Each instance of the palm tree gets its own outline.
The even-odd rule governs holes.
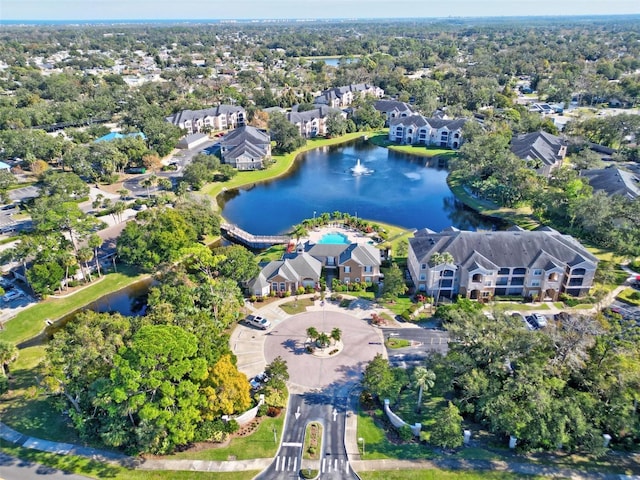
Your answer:
[[[340,341],[341,339],[341,335],[342,333],[340,329],[336,327],[332,329],[330,336],[336,343]]]
[[[307,336],[313,341],[317,339],[319,337],[319,333],[315,327],[308,327],[306,331]]]
[[[93,249],[96,268],[99,277],[102,277],[101,273],[99,261],[98,256],[98,248],[102,245],[103,241],[101,237],[97,234],[93,234],[88,238],[88,243],[89,247]]]
[[[76,255],[81,269],[83,278],[86,283],[87,277],[90,283],[92,280],[90,270],[88,266],[88,262],[94,257],[93,250],[89,247],[83,247],[78,250]]]
[[[322,332],[317,338],[316,342],[319,346],[321,348],[326,348],[330,343],[330,337],[324,332]]]
[[[159,178],[155,175],[149,175],[151,176],[147,177],[140,182],[141,185],[147,189],[147,198],[150,198],[150,188],[157,185],[158,179]]]
[[[291,233],[296,239],[296,243],[300,238],[305,237],[308,235],[308,231],[306,227],[302,224],[297,224],[293,229]]]
[[[437,252],[431,256],[429,263],[432,268],[434,268],[443,265],[453,265],[455,261],[453,256],[450,252],[445,252],[441,253]],[[440,292],[442,283],[442,279],[438,276],[437,294],[435,300],[435,304],[437,305],[439,301]]]
[[[417,407],[418,413],[421,409],[422,403],[422,398],[424,391],[431,389],[434,385],[436,376],[434,372],[422,366],[419,366],[414,369],[413,376],[416,383],[419,387]]]

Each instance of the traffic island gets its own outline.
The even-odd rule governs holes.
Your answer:
[[[320,473],[320,462],[322,455],[322,450],[323,428],[322,424],[318,422],[312,422],[306,425],[304,440],[300,473],[300,477],[306,479],[314,479],[318,477]]]

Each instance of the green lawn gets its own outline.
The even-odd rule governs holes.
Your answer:
[[[495,302],[490,304],[489,308],[493,311],[501,312],[510,311],[529,311],[548,310],[549,306],[545,303],[536,304],[530,305],[518,302]]]
[[[631,288],[627,288],[618,295],[617,299],[629,304],[633,305],[640,306],[640,293],[638,290]]]
[[[539,476],[529,476],[523,477],[523,475],[500,472],[481,471],[477,472],[469,471],[463,471],[459,472],[439,469],[430,469],[428,470],[398,470],[388,471],[358,472],[358,475],[364,480],[516,480],[524,478],[533,480],[546,478]]]
[[[398,297],[394,302],[386,302],[382,305],[398,315],[407,310],[413,303],[412,298],[408,296],[403,296]]]
[[[432,458],[433,454],[429,449],[417,443],[401,444],[394,444],[388,440],[384,430],[376,425],[374,419],[365,412],[360,411],[358,414],[357,437],[365,439],[365,451],[364,460],[370,460],[395,458],[404,459],[421,459]],[[376,410],[375,415],[378,416],[385,414],[380,410]]]
[[[2,421],[14,429],[24,434],[55,441],[68,442],[79,442],[79,439],[71,425],[55,406],[55,398],[45,395],[38,389],[36,377],[42,378],[42,373],[38,367],[39,362],[43,361],[45,346],[37,346],[20,350],[18,359],[11,367],[10,391],[3,396],[0,401],[0,417]]]
[[[196,452],[189,452],[189,451],[177,453],[167,458],[174,459],[194,459],[203,460],[226,461],[230,458],[234,458],[240,460],[258,458],[269,458],[274,457],[277,451],[278,444],[274,442],[274,436],[273,429],[275,428],[278,442],[280,441],[284,420],[286,413],[284,412],[276,419],[268,417],[263,420],[256,431],[249,436],[234,438],[227,447],[204,450]]]
[[[17,447],[0,440],[0,450],[9,455],[31,462],[39,463],[47,466],[97,479],[130,480],[249,480],[255,477],[260,471],[252,471],[223,473],[203,472],[173,471],[154,471],[132,470],[114,465],[101,463],[82,457],[67,455],[58,455]]]
[[[460,178],[455,175],[448,175],[447,182],[449,187],[456,197],[459,200],[471,208],[486,216],[501,218],[528,230],[532,230],[541,225],[532,217],[532,211],[530,207],[514,208],[499,207],[499,206],[490,201],[476,198],[469,194],[462,184]]]
[[[388,339],[385,343],[387,347],[388,348],[395,349],[402,348],[410,346],[410,341],[405,339],[395,338],[394,339],[393,337]]]
[[[369,141],[374,144],[391,150],[418,156],[431,158],[436,157],[445,157],[449,158],[454,157],[457,155],[456,151],[448,149],[435,147],[429,147],[422,145],[401,145],[388,140],[388,128],[387,130],[378,132],[375,134],[369,137]]]
[[[286,245],[275,245],[257,254],[256,257],[257,262],[268,262],[277,260],[281,259],[286,250]]]
[[[280,308],[288,314],[293,315],[305,312],[308,306],[313,306],[314,302],[313,298],[304,298],[300,299],[293,299],[289,302],[280,305]]]
[[[0,338],[17,344],[35,336],[43,330],[45,319],[55,320],[96,300],[109,293],[117,291],[136,281],[140,280],[146,276],[141,274],[134,270],[123,266],[118,266],[118,273],[111,273],[93,284],[65,298],[56,298],[50,297],[24,310],[4,325],[4,330],[0,331]]]

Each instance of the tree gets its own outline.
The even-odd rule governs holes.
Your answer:
[[[275,142],[275,150],[281,153],[289,153],[299,148],[307,142],[300,134],[299,130],[295,125],[288,121],[284,114],[277,112],[270,113],[269,126],[271,140]]]
[[[209,368],[207,377],[203,383],[203,392],[207,401],[204,408],[203,418],[206,420],[211,420],[222,415],[228,415],[246,410],[251,404],[251,398],[250,393],[251,387],[247,378],[243,373],[239,372],[231,359],[231,355],[225,354],[218,361],[215,365]]]
[[[15,183],[16,179],[10,172],[3,168],[0,172],[0,201],[3,203],[9,203],[10,200],[7,194],[9,187]]]
[[[366,367],[363,375],[362,384],[365,390],[366,390],[381,401],[388,398],[393,402],[399,394],[400,390],[406,383],[406,374],[403,369],[395,369],[390,367],[388,360],[384,359],[381,354],[376,354],[373,360]]]
[[[436,377],[434,372],[426,368],[421,366],[417,366],[413,372],[413,377],[415,381],[419,388],[418,398],[417,405],[417,411],[420,412],[422,405],[422,398],[424,390],[428,390],[432,388],[435,382]]]
[[[389,300],[396,298],[400,295],[402,295],[407,291],[407,287],[405,283],[403,274],[402,272],[396,263],[392,263],[390,267],[384,270],[384,282],[382,290],[382,297]]]
[[[347,130],[347,120],[343,117],[341,112],[332,111],[328,113],[326,121],[326,129],[328,137],[336,137],[341,136],[346,134]]]
[[[319,334],[318,330],[314,327],[308,327],[306,331],[307,337],[311,339],[313,341],[317,339],[319,335]]]
[[[463,441],[462,422],[462,417],[458,409],[453,403],[449,401],[446,407],[442,409],[436,414],[434,423],[431,428],[430,443],[440,447],[449,449],[456,448],[462,445]]]
[[[12,343],[5,340],[0,339],[0,377],[6,377],[8,372],[9,364],[15,361],[18,357],[18,350],[16,346]]]
[[[95,402],[97,408],[105,418],[101,427],[101,437],[106,444],[115,447],[125,446],[136,452],[170,453],[179,445],[184,445],[193,440],[205,400],[198,386],[208,375],[206,362],[197,355],[198,343],[196,337],[179,327],[168,325],[144,325],[136,332],[129,343],[115,355],[113,368],[107,381],[98,385]]]
[[[336,327],[332,329],[330,336],[335,342],[339,342],[340,341],[342,337],[342,330]]]
[[[269,378],[268,384],[270,382],[275,385],[278,384],[284,385],[285,382],[289,380],[289,376],[288,367],[286,361],[282,357],[278,356],[267,365],[265,369],[265,373]]]
[[[150,198],[151,194],[150,189],[153,187],[157,186],[159,180],[157,176],[152,174],[145,178],[140,182],[140,185],[146,188],[147,192],[147,197]]]
[[[93,234],[89,236],[88,243],[89,248],[93,249],[93,257],[95,261],[96,270],[100,278],[102,276],[100,266],[99,258],[98,253],[98,249],[102,246],[103,242],[102,238],[98,234]]]
[[[214,250],[214,255],[220,255],[222,258],[218,266],[219,275],[228,278],[232,279],[239,283],[248,281],[257,276],[260,271],[255,255],[251,251],[240,245],[232,245],[225,247],[219,247]]]

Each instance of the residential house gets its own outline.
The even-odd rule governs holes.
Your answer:
[[[272,261],[263,266],[258,276],[249,283],[248,288],[253,295],[262,296],[267,296],[271,292],[281,293],[288,292],[294,292],[300,287],[314,287],[319,283],[322,267],[321,262],[307,253],[300,253],[294,257],[276,261]]]
[[[538,174],[549,177],[552,171],[562,165],[567,152],[567,142],[561,138],[543,131],[539,131],[520,135],[513,137],[510,148],[513,153],[520,158],[535,165],[535,170]]]
[[[199,110],[184,110],[166,118],[166,120],[182,129],[186,130],[188,134],[204,131],[206,132],[211,131],[232,129],[245,124],[246,117],[246,113],[243,107],[231,105],[219,105],[215,107]]]
[[[362,96],[371,95],[377,98],[381,98],[384,94],[384,90],[376,86],[362,83],[363,84],[354,84],[346,86],[335,87],[322,91],[319,96],[314,99],[314,104],[320,104],[335,108],[339,108],[346,107],[352,104],[354,100]]]
[[[594,191],[604,191],[607,195],[612,196],[616,195],[625,197],[632,200],[640,197],[640,175],[614,166],[611,166],[603,169],[585,170],[581,172],[581,176],[586,177]]]
[[[176,148],[181,149],[191,149],[196,147],[205,143],[209,140],[209,135],[205,133],[193,133],[195,134],[188,135],[184,137],[177,143]]]
[[[310,138],[318,136],[326,136],[327,130],[326,121],[329,113],[333,111],[338,112],[346,119],[346,113],[339,109],[330,107],[326,105],[317,105],[317,108],[308,111],[298,112],[295,105],[291,112],[286,114],[287,120],[298,128],[301,136],[305,138]]]
[[[418,231],[409,241],[408,268],[416,289],[436,297],[453,298],[458,295],[473,299],[489,299],[495,296],[505,296],[538,297],[556,301],[561,293],[575,296],[587,295],[593,283],[598,259],[586,250],[577,240],[547,227],[534,231],[526,231],[518,227],[505,231],[462,231],[451,227],[438,233],[425,229]],[[433,254],[446,252],[453,256],[452,264],[432,264]]]
[[[374,108],[385,116],[385,125],[388,126],[390,121],[395,118],[402,118],[410,116],[415,113],[411,107],[407,103],[394,100],[388,100],[377,100],[374,104]]]
[[[298,244],[295,251],[284,255],[282,260],[273,261],[263,266],[259,275],[249,283],[249,288],[253,295],[265,296],[272,292],[280,293],[289,292],[294,292],[300,287],[314,286],[319,282],[322,268],[327,272],[328,278],[336,278],[342,283],[377,283],[381,277],[380,269],[381,261],[380,250],[369,244],[324,244],[307,242]]]
[[[467,120],[465,119],[451,119],[429,118],[416,114],[410,116],[391,119],[389,123],[389,132],[388,137],[390,141],[404,144],[434,146],[446,148],[457,149],[461,146],[463,140],[462,135],[462,128]]]
[[[240,126],[223,137],[220,143],[220,154],[222,162],[230,165],[239,170],[256,170],[265,168],[264,162],[271,157],[271,142],[269,134],[261,130],[251,126]]]
[[[325,244],[308,242],[298,246],[298,252],[303,251],[308,253],[320,261],[329,275],[337,279],[342,283],[377,283],[380,278],[381,255],[380,250],[369,244],[354,243],[350,244]]]

